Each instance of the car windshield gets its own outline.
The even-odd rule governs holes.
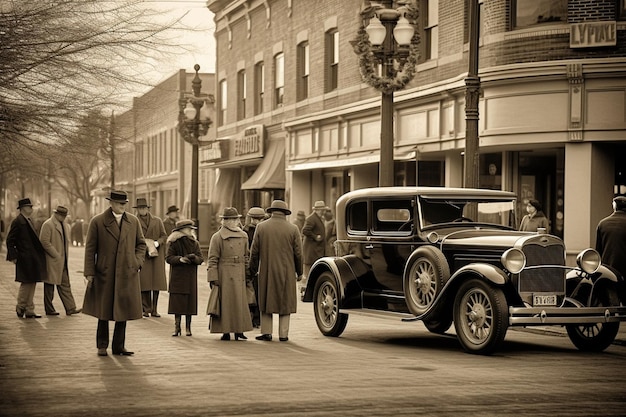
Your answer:
[[[515,201],[510,199],[502,200],[486,199],[474,198],[470,199],[430,198],[420,198],[420,218],[422,227],[429,227],[443,224],[471,222],[476,223],[491,224],[509,227],[515,225],[514,211],[515,205]]]

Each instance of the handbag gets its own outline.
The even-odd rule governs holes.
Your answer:
[[[213,286],[210,292],[207,308],[207,315],[215,317],[220,317],[221,309],[220,297],[219,290],[219,286]]]

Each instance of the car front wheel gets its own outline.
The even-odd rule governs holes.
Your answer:
[[[316,322],[320,332],[326,336],[330,336],[337,337],[341,335],[347,325],[348,315],[339,312],[339,295],[336,282],[333,275],[329,272],[325,272],[320,275],[315,285],[313,298],[314,304],[314,313]]]
[[[454,323],[458,339],[463,347],[468,353],[481,354],[491,354],[499,347],[505,337],[508,326],[507,302],[502,290],[494,287],[479,279],[472,279],[461,285],[455,298],[454,309]]]
[[[411,264],[404,278],[404,292],[407,305],[411,313],[417,316],[424,314],[432,305],[450,276],[450,270],[445,256],[439,249],[429,246],[424,246],[417,249],[414,256],[414,260]]]

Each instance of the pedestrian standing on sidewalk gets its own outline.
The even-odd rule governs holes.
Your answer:
[[[50,218],[44,222],[41,229],[39,238],[45,251],[47,271],[47,277],[44,281],[44,304],[46,315],[53,316],[60,315],[55,309],[53,303],[55,285],[67,315],[78,314],[81,310],[76,308],[76,304],[71,289],[68,267],[68,252],[71,229],[70,225],[65,222],[68,212],[67,208],[63,206],[57,206]]]
[[[249,275],[247,279],[248,299],[251,317],[252,317],[253,328],[260,328],[260,311],[258,305],[258,281]],[[251,247],[256,227],[259,223],[265,219],[265,211],[260,207],[252,207],[248,210],[247,217],[250,221],[244,226],[244,230],[248,236],[248,241],[249,247]]]
[[[210,333],[222,333],[222,340],[230,340],[230,333],[234,333],[235,340],[248,340],[244,333],[253,329],[246,291],[246,276],[248,271],[249,251],[247,235],[239,226],[241,217],[235,207],[225,207],[220,215],[222,226],[211,238],[208,255],[208,280],[212,288],[219,285],[221,312],[219,317],[211,316],[209,325]]]
[[[142,319],[141,290],[139,272],[145,260],[146,246],[139,220],[133,215],[125,211],[129,199],[126,192],[113,190],[108,198],[110,207],[92,219],[89,224],[85,248],[84,272],[87,282],[82,313],[98,318],[98,324],[96,336],[98,356],[106,356],[109,343],[109,321],[115,321],[112,344],[112,352],[116,355],[131,355],[135,353],[125,349],[125,339],[127,320]]]
[[[197,283],[197,267],[204,261],[199,243],[195,237],[192,230],[197,229],[192,220],[179,220],[167,240],[167,250],[166,262],[171,265],[170,273],[168,314],[175,314],[175,328],[172,336],[181,336],[181,317],[185,314],[186,322],[186,336],[192,336],[191,327],[192,315],[197,315],[198,296]]]
[[[167,239],[167,234],[161,219],[152,215],[149,211],[150,207],[145,198],[137,198],[136,202],[137,216],[140,222],[147,247],[146,258],[140,273],[142,297],[143,316],[160,317],[157,306],[160,290],[167,290],[167,285],[165,271],[165,243]]]
[[[266,211],[272,215],[269,219],[257,225],[250,254],[250,273],[258,276],[259,300],[259,306],[261,314],[261,335],[257,336],[256,340],[267,341],[272,341],[273,314],[279,314],[279,341],[288,341],[288,337],[290,322],[290,314],[296,313],[297,304],[296,281],[302,280],[302,240],[297,226],[288,222],[286,218],[291,212],[284,201],[275,199]]]
[[[6,242],[7,248],[7,261],[13,262],[16,267],[16,276],[15,281],[20,282],[17,298],[16,312],[18,317],[35,318],[42,317],[35,313],[34,298],[37,282],[43,281],[46,277],[46,261],[43,247],[33,224],[31,217],[33,213],[33,206],[29,198],[25,198],[18,201],[19,215],[12,221]]]
[[[326,246],[325,219],[324,215],[330,208],[326,206],[324,201],[320,200],[315,202],[312,208],[312,212],[306,219],[301,233],[303,241],[302,247],[303,255],[303,271],[304,279],[300,285],[300,292],[303,293],[305,289],[311,267],[314,262],[325,255]]]
[[[179,208],[175,205],[173,205],[168,207],[167,211],[166,216],[163,220],[164,227],[167,235],[169,236],[172,232],[175,227],[177,222],[179,219]]]
[[[622,275],[622,278],[626,279],[626,196],[618,196],[613,199],[612,204],[614,212],[610,215],[601,220],[598,224],[596,234],[596,250],[600,253],[603,263],[609,265]],[[621,293],[622,299],[626,299],[626,283],[621,279]]]

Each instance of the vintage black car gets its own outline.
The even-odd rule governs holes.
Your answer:
[[[312,267],[302,299],[314,303],[314,314],[319,330],[326,336],[340,336],[346,326],[349,313],[380,314],[399,318],[406,322],[421,320],[430,332],[444,334],[454,322],[457,339],[468,353],[489,354],[497,350],[503,341],[509,326],[565,326],[570,339],[578,349],[586,351],[603,351],[615,340],[621,322],[626,320],[626,302],[619,297],[622,278],[601,264],[600,256],[593,248],[585,249],[576,257],[577,266],[566,266],[566,253],[563,241],[555,235],[516,231],[516,195],[509,192],[479,189],[424,187],[383,187],[352,191],[340,197],[336,204],[337,256],[320,258]]]

